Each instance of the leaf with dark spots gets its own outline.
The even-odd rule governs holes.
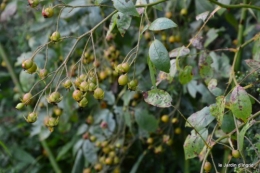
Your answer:
[[[147,103],[157,107],[166,108],[164,107],[169,107],[171,106],[172,98],[169,93],[168,93],[165,91],[157,89],[153,89],[147,92],[143,92],[143,96],[146,103],[147,101]]]
[[[197,134],[195,130],[192,130],[190,135],[188,135],[185,141],[183,147],[184,145],[185,158],[186,160],[189,159],[199,156],[202,150],[205,145],[204,140],[205,142],[208,136],[208,130],[204,128],[203,127]]]
[[[186,123],[185,126],[189,127],[193,127],[197,129],[198,131],[204,128],[210,124],[215,118],[215,117],[211,115],[210,110],[210,108],[208,107],[204,107],[203,109],[199,111],[194,113],[188,118]]]
[[[241,119],[246,123],[248,116],[249,118],[252,112],[252,104],[248,95],[244,88],[238,85],[233,90],[230,97],[230,108],[232,112],[236,118]]]

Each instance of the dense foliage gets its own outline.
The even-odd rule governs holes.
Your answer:
[[[162,173],[169,172],[259,172],[260,168],[259,103],[260,93],[259,78],[260,69],[259,48],[260,40],[258,19],[260,15],[259,1],[217,0],[188,0],[184,1],[172,0],[66,0],[62,1],[46,0],[11,1],[3,0],[0,7],[1,22],[0,29],[0,50],[1,63],[0,72],[0,150],[0,172],[14,173],[19,172],[74,172],[115,172],[137,173],[150,172]]]

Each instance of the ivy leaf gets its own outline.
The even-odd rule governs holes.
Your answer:
[[[215,117],[216,117],[217,120],[220,127],[222,125],[224,113],[225,107],[225,98],[224,96],[220,96],[216,98],[216,104],[210,105],[210,113]]]
[[[216,118],[212,116],[210,112],[210,108],[208,107],[204,107],[203,109],[199,111],[194,113],[188,118],[186,123],[185,126],[188,127],[193,127],[197,129],[198,131],[204,128],[210,124],[210,123]]]
[[[171,20],[167,18],[163,17],[162,18],[158,18],[154,21],[151,24],[149,28],[149,30],[156,31],[164,30],[167,29],[177,27],[177,24],[176,24]]]
[[[149,54],[151,61],[157,69],[163,71],[167,73],[169,73],[170,65],[170,61],[169,57],[168,52],[165,47],[159,40],[155,39],[150,46],[149,50]]]
[[[205,145],[205,144],[203,140],[204,138],[205,142],[208,136],[208,130],[204,128],[199,131],[199,134],[197,134],[195,130],[192,130],[190,135],[188,135],[184,143],[184,147],[185,157],[186,160],[189,159],[199,156],[200,153]],[[201,137],[202,135],[203,139]]]
[[[113,0],[114,6],[118,11],[123,13],[127,15],[130,15],[139,17],[139,14],[136,9],[135,6],[131,0]]]
[[[211,79],[208,84],[208,88],[211,93],[216,96],[220,96],[222,94],[222,90],[220,88],[216,87],[217,85],[217,80],[215,79]]]
[[[235,87],[231,94],[230,99],[230,108],[235,117],[241,119],[246,123],[248,116],[249,118],[252,112],[252,105],[249,97],[247,93],[244,88],[238,85],[238,86]]]
[[[184,46],[181,47],[177,48],[176,48],[171,51],[170,50],[169,57],[171,57],[171,58],[185,56],[189,54],[190,52],[190,50]]]
[[[182,70],[180,71],[179,78],[180,83],[183,84],[183,85],[188,83],[192,80],[193,76],[192,72],[192,68],[191,66],[187,66]]]
[[[158,125],[158,122],[154,116],[148,113],[148,111],[144,109],[136,109],[135,114],[135,118],[137,123],[140,128],[149,132],[153,132],[157,129]]]
[[[152,89],[152,90],[145,92],[143,92],[143,95],[145,102],[154,106],[162,108],[169,107],[171,106],[172,98],[170,95],[170,94],[163,90],[156,89]]]
[[[127,29],[129,28],[131,23],[131,18],[132,20],[131,16],[125,14],[120,12],[118,12],[117,21],[117,27],[122,37],[124,37],[124,35]]]

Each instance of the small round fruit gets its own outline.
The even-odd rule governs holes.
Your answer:
[[[100,88],[96,88],[94,92],[94,98],[99,99],[103,99],[104,97],[104,91]]]
[[[79,87],[80,91],[84,92],[88,91],[88,82],[84,81],[82,82],[81,83]]]
[[[81,77],[77,77],[74,82],[75,85],[78,89],[80,86],[80,84],[84,81],[79,78]]]
[[[27,68],[27,73],[31,74],[35,73],[37,69],[37,66],[34,62],[33,64],[28,70]]]
[[[29,123],[34,123],[37,119],[38,117],[36,113],[34,112],[31,113],[27,116],[26,121]]]
[[[123,74],[125,75],[120,75],[118,79],[118,81],[119,85],[123,86],[127,84],[128,82],[128,78],[127,74]]]
[[[165,17],[170,18],[172,18],[172,13],[168,11],[168,12],[165,13]]]
[[[72,95],[73,99],[77,101],[78,102],[82,99],[83,95],[83,93],[79,90],[75,90]]]
[[[174,43],[175,41],[175,36],[170,36],[168,40],[169,40],[169,43]]]
[[[96,136],[92,135],[90,137],[90,141],[95,142],[97,138]]]
[[[126,62],[121,65],[122,71],[123,73],[127,73],[129,71],[130,67],[129,63]]]
[[[95,163],[94,169],[97,171],[101,171],[103,167],[101,163],[97,163],[96,165]]]
[[[92,172],[90,168],[87,168],[83,170],[83,173],[91,173]]]
[[[53,127],[57,125],[58,125],[58,119],[57,119],[53,117],[48,117],[47,121],[45,125],[48,127]]]
[[[161,117],[161,121],[165,123],[169,122],[169,116],[168,115],[164,115]]]
[[[206,163],[205,161],[204,167],[203,167],[206,172],[210,172],[210,171],[212,167],[211,163],[207,161]]]
[[[235,158],[239,158],[240,156],[240,154],[238,150],[232,150],[232,156]]]
[[[29,5],[33,8],[38,6],[39,4],[39,0],[28,0]]]
[[[79,105],[81,107],[86,107],[88,103],[87,97],[86,99],[84,96],[84,98],[80,100]]]
[[[186,8],[183,8],[182,10],[181,8],[180,15],[184,16],[188,14],[188,12]]]
[[[135,91],[138,85],[138,80],[136,79],[131,80],[128,84],[128,89],[134,91]]]
[[[24,103],[19,103],[16,105],[16,109],[20,110],[21,109],[24,107]]]
[[[39,77],[42,79],[46,78],[46,77],[48,73],[49,72],[45,69],[40,69],[39,72]]]
[[[86,120],[86,123],[90,125],[91,124],[94,122],[94,119],[92,115],[89,115]]]
[[[149,32],[145,32],[144,37],[146,40],[150,40],[151,38],[151,34]]]
[[[180,35],[176,35],[175,37],[175,41],[178,42],[182,41],[181,40],[181,36]]]
[[[51,94],[48,98],[49,103],[59,103],[62,99],[62,97],[59,92],[56,91],[52,93]]]
[[[61,111],[63,110],[58,107],[55,107],[53,110],[54,115],[58,116],[57,117],[61,116],[63,111]]]
[[[101,128],[104,129],[108,128],[108,123],[104,121],[102,121],[100,125]]]
[[[173,124],[178,123],[178,119],[177,118],[173,118],[172,121]]]
[[[182,131],[180,127],[178,127],[174,130],[175,134],[179,134],[177,135],[181,134]]]
[[[22,64],[22,68],[26,70],[32,67],[34,62],[30,59],[27,59],[23,61]]]
[[[69,89],[72,85],[72,84],[71,80],[68,79],[62,84],[64,88]]]
[[[27,93],[25,94],[24,94],[22,99],[22,103],[26,105],[30,104],[32,101],[32,94],[31,93]]]
[[[45,18],[49,18],[53,16],[54,12],[53,8],[51,7],[47,7],[49,8],[43,8],[42,11],[42,16]]]
[[[152,144],[154,142],[153,138],[149,137],[146,142],[148,143],[146,144]]]
[[[106,71],[102,71],[99,73],[99,77],[101,81],[102,80],[106,79],[107,75]]]
[[[58,31],[54,31],[56,32],[52,33],[51,38],[50,36],[51,41],[56,42],[60,40],[60,36],[61,37],[59,32]]]
[[[113,159],[109,157],[105,159],[105,164],[110,165],[113,163]]]

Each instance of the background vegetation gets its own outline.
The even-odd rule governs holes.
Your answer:
[[[8,173],[23,172],[74,172],[115,172],[137,173],[152,172],[160,173],[177,172],[260,172],[259,102],[259,70],[260,66],[259,51],[259,34],[260,2],[244,0],[199,0],[159,0],[118,1],[102,0],[68,0],[60,1],[50,0],[40,1],[2,0],[0,14],[0,62],[0,172]],[[37,65],[37,69],[30,71],[24,67],[24,61],[30,59]],[[25,99],[25,93],[31,93],[34,99]],[[74,90],[81,90],[82,94],[75,94]],[[118,65],[130,65],[129,69]],[[97,88],[101,88],[98,93],[93,91]],[[223,166],[228,163],[233,164],[228,167]],[[51,95],[58,91],[58,96]],[[73,83],[71,87],[67,79]]]

